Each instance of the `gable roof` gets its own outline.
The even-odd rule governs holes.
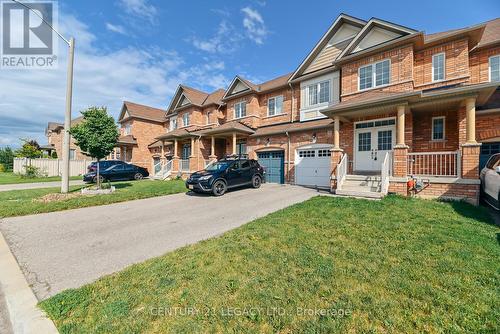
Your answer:
[[[290,81],[300,76],[312,62],[316,59],[327,44],[343,25],[345,23],[361,28],[365,26],[367,22],[361,19],[341,13],[337,18],[332,24],[327,31],[316,44],[309,54],[306,57],[290,77]]]
[[[243,95],[250,93],[261,93],[269,91],[282,87],[287,86],[288,84],[291,73],[286,74],[278,77],[264,82],[259,84],[253,83],[239,76],[236,76],[231,83],[222,98],[223,102],[224,101],[230,98]],[[238,86],[238,84],[245,86],[246,90],[242,90],[232,94],[234,88]]]
[[[190,106],[195,106],[204,107],[213,104],[217,105],[221,105],[222,103],[221,99],[224,94],[224,89],[218,89],[211,93],[207,93],[191,87],[182,84],[178,86],[178,87],[173,97],[167,110],[167,114],[171,113],[175,110],[183,107]],[[179,105],[179,103],[183,97],[190,103]]]
[[[368,22],[358,34],[341,53],[337,58],[338,59],[350,54],[357,52],[362,50],[355,50],[358,45],[374,30],[372,29],[379,29],[380,33],[386,31],[388,36],[387,39],[376,44],[367,46],[365,49],[371,48],[383,43],[405,36],[413,34],[418,33],[418,31],[407,27],[386,21],[376,18],[371,18]]]
[[[46,129],[46,133],[48,133],[50,131],[56,131],[59,129],[64,129],[64,125],[63,123],[53,122],[48,122],[47,128]],[[82,122],[84,118],[83,116],[80,116],[71,120],[71,126],[76,125]]]
[[[124,101],[120,115],[118,121],[120,123],[130,118],[134,118],[152,121],[155,122],[165,122],[165,110],[131,102],[129,101]]]

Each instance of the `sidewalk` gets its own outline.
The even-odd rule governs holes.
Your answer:
[[[20,190],[45,188],[60,187],[61,183],[61,181],[53,181],[49,182],[44,182],[28,183],[12,184],[0,185],[0,192],[3,191]],[[86,184],[81,180],[71,180],[70,182],[70,186],[77,185],[81,185]]]

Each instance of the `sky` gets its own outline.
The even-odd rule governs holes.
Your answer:
[[[73,104],[73,117],[79,116],[81,111],[91,106],[106,106],[110,114],[117,118],[124,100],[166,109],[177,86],[181,83],[209,92],[226,87],[237,74],[257,83],[271,79],[295,70],[341,12],[367,20],[372,16],[430,33],[477,24],[500,16],[500,2],[496,0],[475,1],[427,0],[413,1],[411,6],[405,5],[406,1],[347,1],[235,0],[231,1],[125,0],[59,0],[58,5],[58,29],[66,37],[73,36],[76,40]],[[60,41],[58,48],[59,68],[48,70],[12,70],[0,69],[0,146],[19,147],[20,138],[36,139],[40,144],[47,143],[44,132],[48,121],[64,122],[67,46]]]

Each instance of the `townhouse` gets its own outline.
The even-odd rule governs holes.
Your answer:
[[[41,146],[40,148],[44,151],[50,156],[52,156],[54,151],[57,157],[62,158],[63,134],[64,124],[55,122],[48,122],[45,132],[47,139],[47,144]],[[89,160],[90,158],[84,154],[81,150],[76,144],[76,142],[73,137],[70,137],[70,160]],[[76,125],[80,123],[83,119],[83,117],[77,117],[71,121],[72,125]]]
[[[149,134],[148,152],[139,159],[154,167],[153,174],[163,177],[174,175],[188,176],[192,172],[203,168],[212,161],[233,154],[247,154],[266,167],[268,182],[285,183],[328,188],[339,194],[378,197],[390,192],[408,195],[408,179],[415,176],[425,184],[419,191],[420,196],[464,199],[477,204],[480,186],[478,176],[480,166],[489,155],[500,151],[500,18],[470,27],[432,34],[375,18],[367,21],[341,13],[294,72],[260,84],[236,76],[227,88],[208,93],[183,85],[179,86],[166,111],[156,110],[154,122],[156,129]],[[122,109],[121,124],[126,129],[125,115]],[[150,134],[160,132],[153,138]],[[138,141],[141,135],[133,137]]]

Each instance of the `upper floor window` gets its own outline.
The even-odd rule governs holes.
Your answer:
[[[243,101],[235,104],[234,107],[235,118],[241,118],[246,116],[246,102]]]
[[[283,96],[275,96],[277,97],[269,98],[268,101],[268,116],[272,116],[282,114],[283,100]]]
[[[432,118],[432,140],[444,140],[445,136],[445,117],[436,117]]]
[[[124,128],[124,135],[130,135],[131,133],[131,124],[129,123],[127,123]]]
[[[435,81],[440,81],[445,79],[445,53],[440,53],[432,56],[432,80]]]
[[[170,118],[169,129],[171,131],[175,130],[176,128],[177,130],[177,119],[175,116],[174,118]]]
[[[182,117],[183,121],[183,126],[188,126],[190,124],[190,120],[189,113],[185,113],[185,115],[184,113]]]
[[[382,61],[365,66],[359,68],[358,77],[359,86],[359,90],[363,90],[368,89],[375,87],[386,85],[390,83],[390,60],[388,59]]]
[[[207,125],[210,124],[211,116],[211,112],[207,112],[206,115],[206,123]]]
[[[319,104],[326,103],[330,102],[330,81],[327,80],[307,86],[308,102],[308,106],[313,106]]]
[[[498,56],[493,56],[489,58],[489,76],[490,82],[499,82],[500,80],[500,55],[496,55]]]

